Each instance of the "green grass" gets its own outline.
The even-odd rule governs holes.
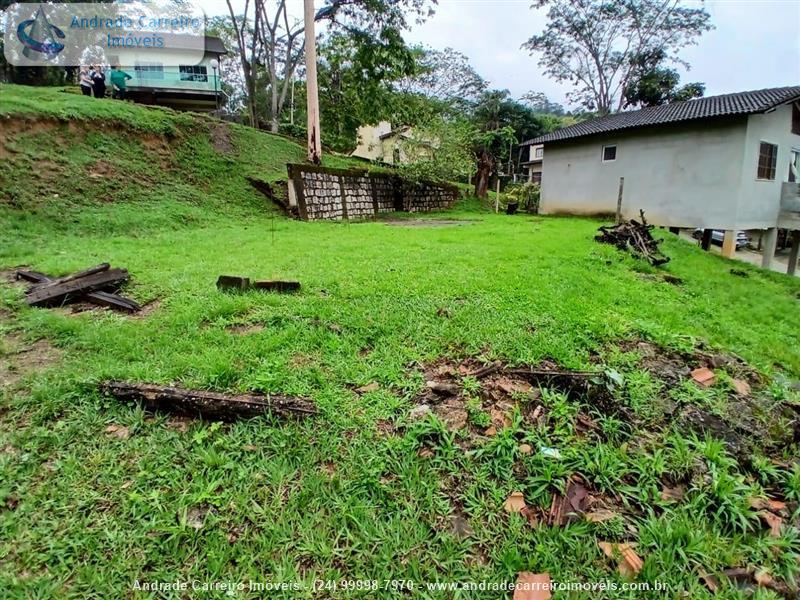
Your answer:
[[[519,571],[549,572],[555,581],[624,581],[596,545],[597,540],[635,540],[645,564],[638,581],[670,585],[669,597],[711,597],[697,574],[741,566],[766,569],[776,580],[795,582],[800,541],[793,526],[772,540],[747,502],[758,494],[800,501],[797,447],[759,448],[751,466],[738,462],[721,443],[668,423],[648,399],[698,405],[723,416],[735,416],[725,378],[708,391],[691,383],[671,388],[645,371],[624,341],[642,339],[680,353],[704,345],[741,356],[768,378],[755,394],[766,405],[794,396],[787,383],[800,377],[797,280],[743,265],[747,278],[730,275],[731,263],[668,235],[664,247],[673,262],[659,271],[592,240],[598,221],[494,215],[470,201],[444,216],[476,220],[460,227],[429,228],[288,221],[266,210],[230,166],[274,180],[300,150],[284,139],[236,128],[237,153],[220,157],[198,124],[178,129],[165,165],[146,157],[140,136],[107,134],[68,139],[49,128],[36,134],[61,145],[50,153],[21,132],[8,141],[18,152],[5,155],[11,172],[0,191],[17,199],[1,206],[0,269],[22,264],[58,276],[105,260],[132,272],[127,295],[159,305],[146,317],[27,308],[20,287],[0,285],[0,333],[46,340],[61,350],[62,359],[28,375],[3,393],[0,409],[0,585],[7,597],[128,597],[135,580],[300,581],[308,588],[286,597],[377,597],[397,593],[309,591],[315,580],[513,581]],[[435,417],[412,423],[407,415],[424,383],[419,365],[444,357],[458,360],[472,355],[522,365],[548,359],[571,369],[614,370],[623,378],[613,394],[637,416],[633,423],[584,400],[545,390],[546,425],[537,427],[519,415],[495,437],[465,449],[466,433],[449,432]],[[164,415],[153,416],[98,394],[97,383],[111,378],[227,391],[256,390],[309,396],[319,405],[319,417],[285,423],[270,417],[228,424],[192,422],[183,433]],[[571,474],[581,473],[595,493],[620,496],[625,520],[534,528],[502,509],[509,492],[522,490],[529,505],[545,507]],[[153,178],[140,199],[134,193],[101,203],[60,178],[53,184],[24,173],[37,160],[61,161],[71,171],[103,157],[130,178]],[[219,293],[213,283],[222,273],[300,280],[304,289],[297,295]],[[662,502],[660,488],[675,481],[689,482],[683,502]],[[591,415],[603,431],[595,437],[578,433],[577,412]],[[497,597],[498,593],[421,591],[419,597]],[[463,539],[450,532],[453,514],[465,515],[473,532]],[[472,402],[469,420],[483,428],[488,417]],[[129,428],[127,440],[105,432],[109,424]],[[540,455],[539,446],[559,448],[561,460]],[[685,280],[677,287],[660,280],[664,271]],[[373,382],[381,388],[360,396],[352,389]],[[746,597],[723,582],[721,597]],[[67,110],[81,98],[69,99],[46,114]],[[234,333],[233,325],[260,325],[250,333]],[[642,597],[641,593],[616,591],[607,597]],[[480,383],[466,379],[470,395],[478,395]],[[521,441],[535,448],[529,456],[517,452]],[[779,455],[791,464],[778,467],[767,458]],[[762,587],[755,597],[779,597]]]

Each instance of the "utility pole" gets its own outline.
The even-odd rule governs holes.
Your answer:
[[[322,153],[320,134],[320,120],[318,91],[316,45],[314,24],[315,16],[313,0],[304,0],[304,12],[307,94],[307,106],[308,160],[316,164],[321,163]]]

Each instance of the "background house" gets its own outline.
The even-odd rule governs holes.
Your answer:
[[[357,157],[389,164],[401,164],[410,162],[418,158],[422,154],[430,152],[437,142],[430,140],[416,140],[412,143],[414,136],[413,128],[407,126],[403,126],[393,129],[390,122],[382,121],[375,125],[366,125],[359,127],[357,133],[358,145],[351,155]]]
[[[544,152],[544,144],[536,144],[528,143],[527,147],[529,152],[528,160],[521,162],[520,166],[524,171],[527,176],[529,182],[541,183],[542,177],[542,168]]]
[[[800,85],[709,97],[605,116],[568,127],[525,142],[532,146],[544,143],[540,212],[595,215],[615,212],[621,177],[624,178],[622,213],[627,218],[636,217],[642,209],[651,223],[673,227],[720,229],[728,231],[724,253],[733,253],[736,229],[767,229],[764,259],[772,259],[777,227],[800,230],[800,200],[796,175],[800,150]]]
[[[196,48],[187,40],[188,36],[171,35],[165,48],[160,50],[156,61],[152,49],[144,54],[133,48],[120,48],[116,54],[107,56],[111,65],[118,65],[133,78],[128,83],[127,97],[144,104],[156,104],[184,110],[203,111],[213,111],[217,107],[222,93],[219,78],[219,68],[214,69],[212,60],[218,62],[227,51],[220,38],[205,35],[205,52],[198,62]]]

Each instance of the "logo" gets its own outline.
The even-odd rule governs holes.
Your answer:
[[[23,54],[28,58],[34,60],[43,55],[48,59],[53,59],[66,47],[55,38],[64,39],[65,35],[63,31],[49,22],[42,6],[40,6],[34,18],[26,20],[20,23],[17,29],[17,37],[24,47]]]

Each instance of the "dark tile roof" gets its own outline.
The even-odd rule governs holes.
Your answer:
[[[744,115],[764,112],[777,106],[800,98],[800,86],[791,86],[728,94],[701,98],[633,111],[618,113],[590,120],[557,130],[527,141],[523,145],[565,140],[604,133],[647,126],[734,115]]]

